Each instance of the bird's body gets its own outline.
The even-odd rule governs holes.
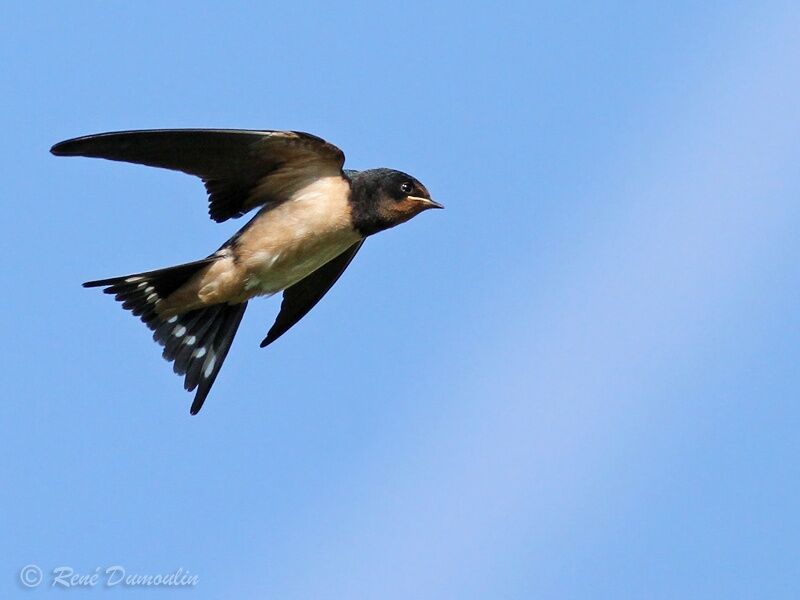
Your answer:
[[[291,132],[228,130],[157,130],[111,133],[68,140],[53,147],[53,154],[93,156],[179,170],[202,177],[210,196],[210,216],[217,221],[235,218],[260,205],[258,213],[232,238],[207,258],[175,267],[90,282],[86,287],[104,287],[151,328],[177,373],[185,375],[186,390],[197,389],[191,413],[199,411],[224,360],[250,298],[284,292],[281,310],[262,347],[274,341],[308,312],[337,280],[368,236],[407,220],[426,209],[440,207],[417,180],[399,171],[376,169],[359,172],[342,170],[344,156],[338,148],[310,134]]]
[[[167,299],[159,308],[163,314],[180,312],[220,303],[240,303],[257,296],[275,294],[295,284],[363,238],[353,226],[349,201],[350,183],[347,179],[330,177],[318,180],[298,190],[284,202],[275,206],[265,207],[228,243],[215,253],[217,260],[207,266]]]

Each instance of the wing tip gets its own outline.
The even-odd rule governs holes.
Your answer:
[[[86,146],[85,142],[89,141],[93,139],[105,136],[110,134],[94,134],[92,135],[82,136],[61,141],[53,145],[50,149],[50,153],[56,156],[82,156],[86,150]]]
[[[55,156],[65,156],[69,155],[67,150],[70,139],[65,141],[59,142],[53,145],[50,149],[50,153]]]

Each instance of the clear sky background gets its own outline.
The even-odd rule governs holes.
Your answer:
[[[800,598],[800,47],[798,2],[623,2],[397,3],[380,6],[315,3],[3,3],[0,8],[2,228],[0,465],[0,597],[91,596],[293,599],[551,599]],[[222,373],[200,416],[189,417],[190,400],[145,328],[109,298],[80,282],[164,266],[206,256],[242,224],[208,221],[202,184],[182,174],[102,161],[51,157],[47,149],[58,140],[101,131],[159,127],[299,128],[322,136],[345,149],[350,169],[389,166],[413,173],[447,206],[370,240],[335,288],[302,323],[266,351],[257,347],[277,312],[279,299],[252,302]],[[117,564],[138,575],[186,569],[200,579],[190,590],[53,590],[48,573],[64,564],[83,574]],[[43,586],[28,591],[17,581],[20,568],[32,562],[45,570]]]

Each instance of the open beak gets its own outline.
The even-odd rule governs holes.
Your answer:
[[[421,197],[413,196],[409,196],[408,199],[414,201],[420,205],[421,210],[425,210],[434,208],[437,209],[444,209],[443,205],[431,199]]]

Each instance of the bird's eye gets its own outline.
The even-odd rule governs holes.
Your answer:
[[[401,192],[407,195],[412,193],[412,192],[414,188],[413,184],[410,182],[405,182],[401,184],[400,188]]]

